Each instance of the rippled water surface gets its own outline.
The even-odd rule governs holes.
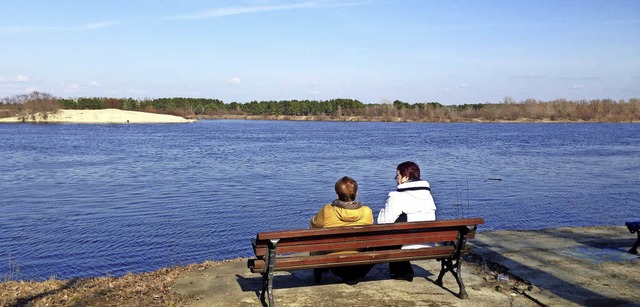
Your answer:
[[[250,240],[259,231],[308,227],[308,220],[321,206],[334,198],[333,184],[343,175],[353,176],[360,184],[360,200],[377,212],[383,206],[387,193],[394,188],[395,165],[406,160],[413,160],[421,166],[423,177],[431,182],[439,219],[478,216],[486,218],[481,231],[504,229],[533,229],[564,226],[619,225],[631,217],[640,217],[640,124],[477,124],[365,123],[263,121],[203,121],[193,124],[151,125],[56,125],[0,124],[0,278],[38,279],[83,276],[119,275],[196,262],[250,256]]]

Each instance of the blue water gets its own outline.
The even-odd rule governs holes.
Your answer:
[[[148,125],[56,125],[0,124],[0,278],[37,279],[114,275],[155,270],[166,266],[250,256],[250,240],[258,231],[306,228],[310,218],[323,204],[334,200],[334,181],[345,175],[355,178],[360,186],[360,200],[377,212],[383,206],[388,192],[395,188],[395,165],[407,159],[421,165],[423,177],[431,182],[439,219],[478,216],[486,220],[480,231],[506,229],[535,229],[564,226],[621,225],[631,217],[639,218],[640,201],[640,124],[491,124],[295,122],[287,121],[235,121],[217,120],[192,124]]]

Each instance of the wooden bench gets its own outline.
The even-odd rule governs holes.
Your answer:
[[[634,254],[638,254],[638,250],[637,249],[639,245],[640,247],[640,221],[634,221],[630,222],[626,222],[625,225],[628,229],[630,233],[637,233],[637,240],[629,251],[630,253]]]
[[[441,263],[441,270],[435,283],[442,287],[442,279],[446,272],[451,272],[459,286],[459,298],[464,299],[468,298],[460,273],[461,257],[470,251],[467,240],[474,238],[477,225],[485,223],[482,218],[461,219],[385,224],[362,226],[260,232],[252,243],[256,258],[248,260],[248,266],[252,273],[262,273],[262,287],[260,298],[265,305],[265,293],[268,297],[270,307],[274,305],[273,290],[273,271],[290,271],[294,270],[326,268],[344,266],[430,259],[438,259]],[[420,243],[442,243],[430,248],[414,249],[398,249],[397,246]],[[309,252],[327,252],[352,251],[357,249],[361,251],[351,253],[316,255],[310,255]]]

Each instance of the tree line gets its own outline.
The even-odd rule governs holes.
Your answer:
[[[330,115],[340,114],[341,110],[347,111],[360,109],[365,107],[362,102],[351,99],[335,99],[324,101],[307,100],[271,101],[253,101],[246,103],[233,102],[226,104],[217,99],[193,98],[166,98],[139,100],[128,98],[124,99],[112,98],[89,98],[67,99],[58,99],[59,107],[69,109],[92,109],[115,108],[125,110],[166,113],[189,117],[227,115],[280,115],[297,116]]]
[[[634,98],[627,100],[596,99],[575,101],[563,99],[544,101],[532,99],[516,102],[510,97],[505,97],[500,103],[477,103],[457,105],[444,105],[438,102],[413,103],[396,100],[392,102],[369,104],[354,99],[308,100],[252,101],[245,103],[232,102],[227,104],[218,99],[177,97],[173,98],[144,99],[99,97],[69,98],[58,98],[46,93],[35,92],[25,95],[18,95],[1,99],[0,117],[21,116],[43,112],[53,112],[59,109],[96,109],[113,108],[125,110],[170,114],[191,118],[221,118],[236,117],[269,118],[288,118],[305,117],[313,119],[342,120],[452,122],[487,121],[574,121],[597,122],[640,122],[640,99]]]

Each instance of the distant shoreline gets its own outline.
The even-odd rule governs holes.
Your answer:
[[[86,124],[142,124],[165,123],[186,123],[197,122],[193,119],[188,119],[178,116],[162,114],[114,109],[84,110],[78,110],[60,109],[54,112],[46,112],[23,116],[17,116],[5,118],[0,118],[0,123],[63,123]]]
[[[403,122],[410,123],[640,123],[640,121],[587,121],[579,120],[575,121],[565,120],[553,120],[547,119],[537,120],[525,118],[521,118],[514,120],[497,120],[475,119],[452,121],[451,120],[443,121],[414,120],[397,117],[390,118],[386,117],[340,116],[342,117],[329,116],[303,116],[281,115],[210,115],[206,116],[195,116],[191,118],[199,120],[257,120],[310,121],[322,121],[345,122],[392,122],[399,123]]]
[[[447,120],[437,121],[406,119],[408,118],[382,116],[378,117],[358,116],[329,116],[325,115],[315,116],[271,115],[204,115],[183,117],[174,115],[114,109],[79,110],[65,109],[60,109],[54,112],[48,112],[19,116],[0,118],[0,123],[62,123],[85,124],[142,124],[165,123],[192,123],[201,120],[259,120],[282,121],[317,121],[340,122],[379,122],[410,123],[640,123],[640,121],[600,121],[535,119],[521,118],[513,120],[489,120],[476,118],[472,119]]]

